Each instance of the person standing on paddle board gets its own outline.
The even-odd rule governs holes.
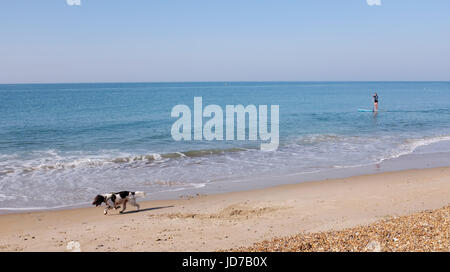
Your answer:
[[[374,100],[374,111],[378,111],[378,96],[376,92],[373,96]]]

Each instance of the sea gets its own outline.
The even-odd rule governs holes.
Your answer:
[[[96,194],[126,190],[147,192],[147,199],[171,199],[196,195],[244,190],[298,182],[385,171],[450,165],[450,82],[179,82],[175,83],[96,83],[74,84],[0,84],[0,212],[23,211],[88,206]],[[226,105],[279,105],[279,146],[277,150],[261,150],[259,140],[211,141],[203,140],[177,141],[172,138],[171,129],[177,118],[171,117],[172,108],[177,105],[186,105],[194,110],[194,97],[202,97],[203,106],[218,105],[225,110]],[[379,95],[379,112],[361,112],[357,109],[372,109],[374,91]]]

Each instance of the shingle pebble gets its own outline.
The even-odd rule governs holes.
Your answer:
[[[440,209],[429,211],[425,211],[407,216],[395,217],[379,221],[369,225],[356,227],[337,231],[332,231],[313,233],[302,233],[287,237],[271,239],[256,243],[249,247],[242,247],[228,250],[226,251],[259,252],[290,251],[299,252],[304,251],[309,252],[324,251],[328,252],[333,251],[345,252],[378,251],[412,251],[417,252],[450,251],[450,205]]]

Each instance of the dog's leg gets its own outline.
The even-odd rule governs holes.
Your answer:
[[[123,203],[123,207],[121,211],[119,212],[122,213],[125,211],[126,207],[127,200],[126,199]]]
[[[113,204],[116,205],[114,207],[116,210],[120,208],[121,208],[121,204],[123,203],[123,200],[119,200]]]
[[[136,199],[132,198],[134,199],[130,199],[130,201],[129,201],[131,205],[135,206],[135,208],[136,206],[138,211],[140,209],[140,205],[136,202]]]
[[[108,210],[112,208],[111,206],[107,205],[105,209],[104,210],[104,215],[106,215]]]

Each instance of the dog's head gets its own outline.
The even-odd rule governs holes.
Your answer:
[[[102,204],[104,201],[105,203],[105,197],[101,195],[97,195],[92,203],[92,205],[94,205],[98,206]]]

